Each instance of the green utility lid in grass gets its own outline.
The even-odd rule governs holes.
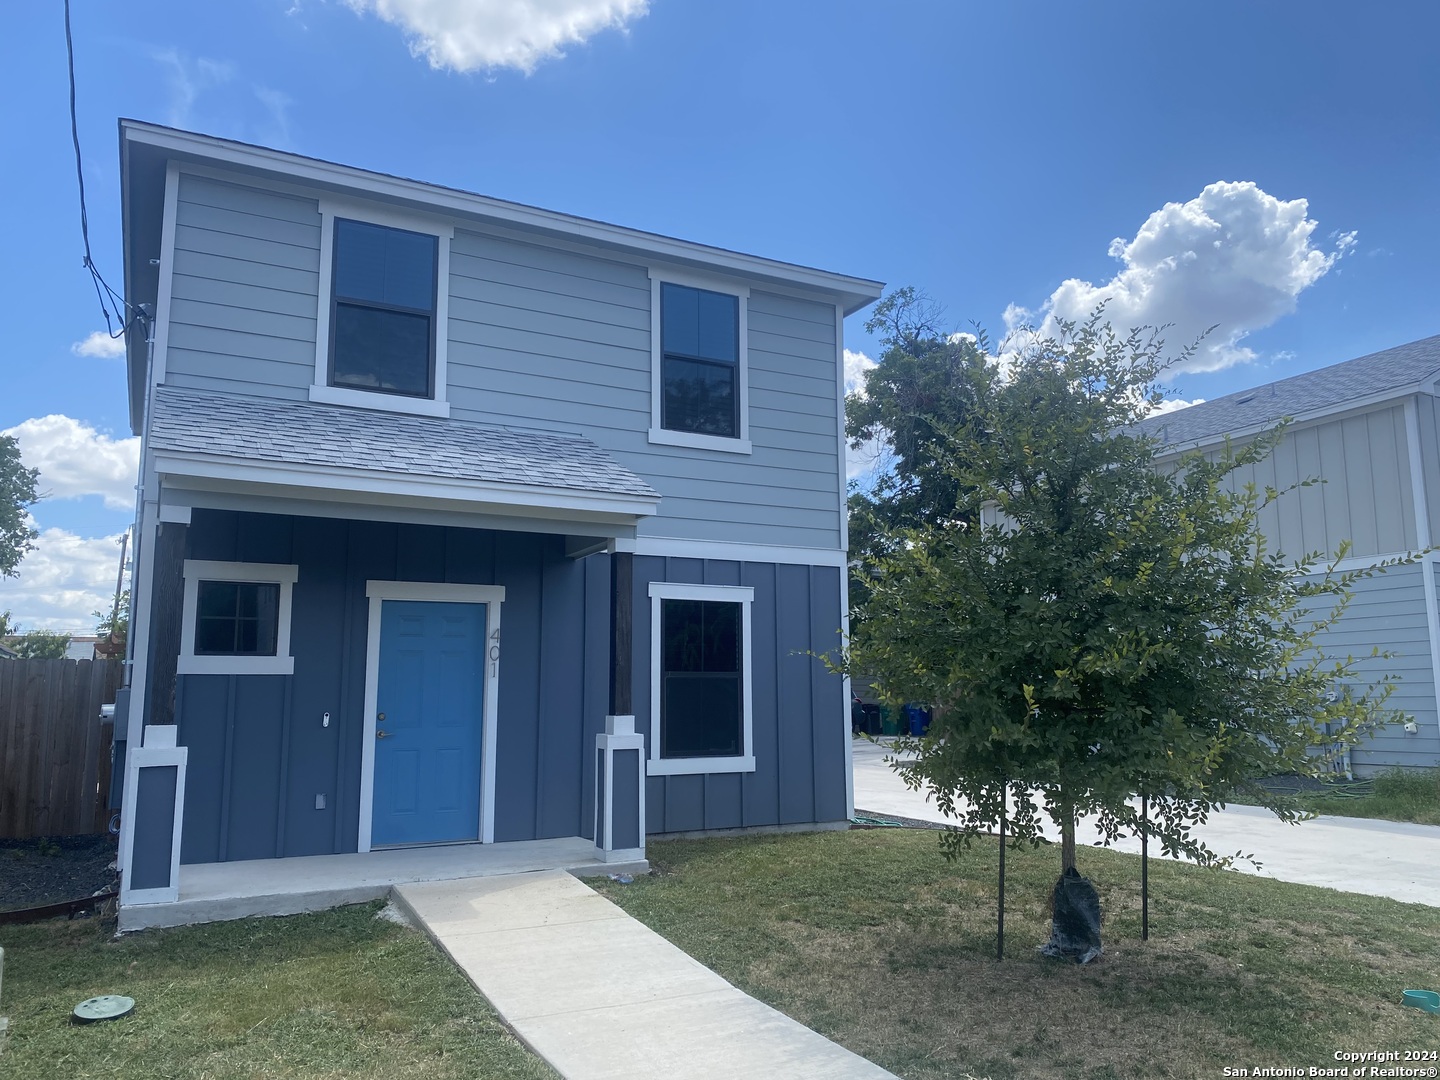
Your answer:
[[[133,998],[117,995],[102,995],[85,1000],[75,1007],[72,1015],[74,1022],[84,1024],[116,1019],[127,1015],[134,1009],[135,1003]]]

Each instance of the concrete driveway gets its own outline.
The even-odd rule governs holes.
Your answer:
[[[1253,853],[1260,867],[1239,861],[1236,866],[1240,871],[1284,880],[1440,907],[1440,827],[1364,819],[1324,816],[1298,824],[1286,824],[1260,808],[1237,806],[1214,814],[1196,833],[1217,854]],[[891,752],[887,746],[856,737],[853,745],[855,805],[858,811],[944,823],[946,819],[923,793],[909,790],[884,760]],[[1097,842],[1100,834],[1084,819],[1077,829],[1077,843],[1087,845]],[[1114,845],[1117,850],[1139,853],[1139,839],[1127,839]]]

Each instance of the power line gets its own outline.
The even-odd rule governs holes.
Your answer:
[[[69,0],[64,1],[64,10],[69,88],[69,101],[71,130],[76,166],[80,205],[80,220],[84,250],[83,264],[91,276],[109,336],[113,339],[123,337],[134,319],[143,317],[143,311],[126,300],[106,283],[93,261],[88,233],[88,221],[81,149],[79,140],[74,67],[74,54]],[[120,329],[115,331],[110,308],[112,302],[115,308],[114,321],[120,323]],[[124,316],[127,310],[132,313],[128,321]]]

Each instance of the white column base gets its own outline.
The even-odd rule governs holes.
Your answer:
[[[596,736],[595,847],[597,860],[605,862],[635,862],[645,859],[645,738],[635,731],[634,715],[606,715],[604,732]],[[617,801],[617,787],[621,794]]]

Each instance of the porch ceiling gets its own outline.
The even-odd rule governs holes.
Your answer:
[[[156,390],[150,438],[156,469],[170,486],[347,502],[374,502],[566,521],[630,525],[656,511],[660,495],[590,440],[574,435],[511,429],[469,422],[159,386]]]

